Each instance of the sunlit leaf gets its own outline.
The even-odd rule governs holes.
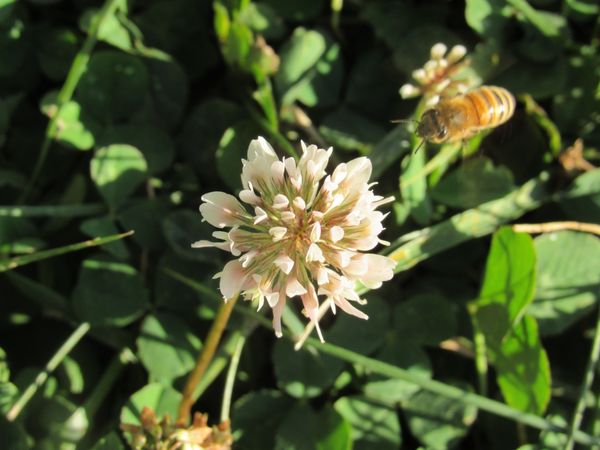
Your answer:
[[[141,332],[137,340],[140,358],[150,375],[152,381],[169,382],[175,378],[185,374],[193,368],[200,348],[200,341],[193,333],[191,327],[184,321],[177,316],[165,313],[147,316],[141,326]]]
[[[124,424],[140,425],[140,415],[144,407],[148,407],[155,412],[157,417],[161,418],[168,414],[172,418],[176,417],[178,405],[181,399],[181,394],[172,388],[159,383],[152,383],[145,386],[133,394],[121,409],[120,416],[120,422]]]
[[[561,333],[582,317],[589,313],[597,302],[600,282],[597,265],[591,261],[600,261],[600,241],[596,237],[582,233],[563,231],[541,235],[535,239],[535,246],[538,257],[537,272],[538,281],[534,301],[528,308],[527,312],[537,319],[541,333],[545,335],[557,334]]]
[[[526,308],[533,299],[535,288],[535,271],[536,257],[532,238],[527,234],[513,232],[510,228],[506,227],[501,229],[494,235],[488,256],[481,290],[476,303],[477,310],[476,314],[478,323],[490,344],[499,344],[503,338],[521,318]]]
[[[143,182],[146,178],[147,174],[147,163],[140,151],[131,145],[123,144],[114,144],[98,149],[90,163],[90,171],[92,179],[106,202],[114,209],[123,203]]]
[[[545,411],[551,396],[551,383],[550,368],[547,354],[543,348],[539,337],[537,325],[534,318],[526,315],[509,333],[499,346],[491,345],[491,358],[497,373],[497,380],[503,395],[507,403],[518,410],[540,414]]]
[[[298,100],[308,106],[314,106],[318,103],[322,107],[334,104],[337,100],[341,85],[340,82],[343,69],[339,45],[332,40],[329,36],[317,31],[297,28],[289,40],[280,50],[281,64],[279,70],[275,76],[275,85],[284,105],[289,105]]]

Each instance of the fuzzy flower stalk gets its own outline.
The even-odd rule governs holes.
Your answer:
[[[375,209],[394,200],[392,196],[385,198],[374,194],[369,183],[372,167],[369,158],[361,157],[339,165],[328,175],[326,169],[332,149],[326,150],[302,143],[303,153],[298,162],[292,157],[280,159],[266,140],[260,137],[251,141],[241,175],[243,189],[238,198],[223,192],[211,192],[203,195],[200,211],[205,221],[220,229],[231,229],[212,233],[217,242],[202,240],[191,245],[196,248],[215,247],[231,253],[236,258],[228,262],[220,274],[220,291],[226,301],[240,292],[244,299],[256,302],[259,310],[267,303],[272,310],[275,335],[282,337],[281,316],[288,299],[300,298],[303,308],[303,314],[313,322],[321,340],[323,339],[318,323],[319,296],[329,300],[334,315],[338,307],[345,312],[362,319],[369,317],[352,304],[364,304],[355,289],[356,281],[374,290],[393,277],[394,261],[388,257],[368,252],[379,244],[389,244],[378,237],[383,229],[382,222],[387,215]]]

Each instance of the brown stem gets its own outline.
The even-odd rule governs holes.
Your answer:
[[[515,232],[522,232],[534,234],[537,233],[545,233],[564,230],[572,230],[600,235],[600,225],[591,223],[587,223],[571,221],[564,221],[562,222],[552,222],[537,224],[514,224],[512,227]]]
[[[187,426],[190,418],[191,407],[195,401],[194,396],[194,391],[201,379],[214,355],[222,335],[238,297],[238,294],[231,299],[221,305],[213,322],[203,347],[199,355],[194,368],[187,379],[184,389],[182,399],[179,405],[177,423],[182,426]]]

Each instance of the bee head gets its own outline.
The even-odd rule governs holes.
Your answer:
[[[417,127],[416,134],[422,138],[436,143],[444,141],[448,132],[447,128],[440,119],[440,115],[438,109],[430,109],[425,111],[422,116]]]

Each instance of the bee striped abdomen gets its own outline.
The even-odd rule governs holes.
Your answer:
[[[479,123],[478,128],[482,129],[495,127],[504,123],[513,116],[515,108],[515,100],[512,94],[504,88],[493,86],[483,86],[465,95],[473,104],[477,112]]]

